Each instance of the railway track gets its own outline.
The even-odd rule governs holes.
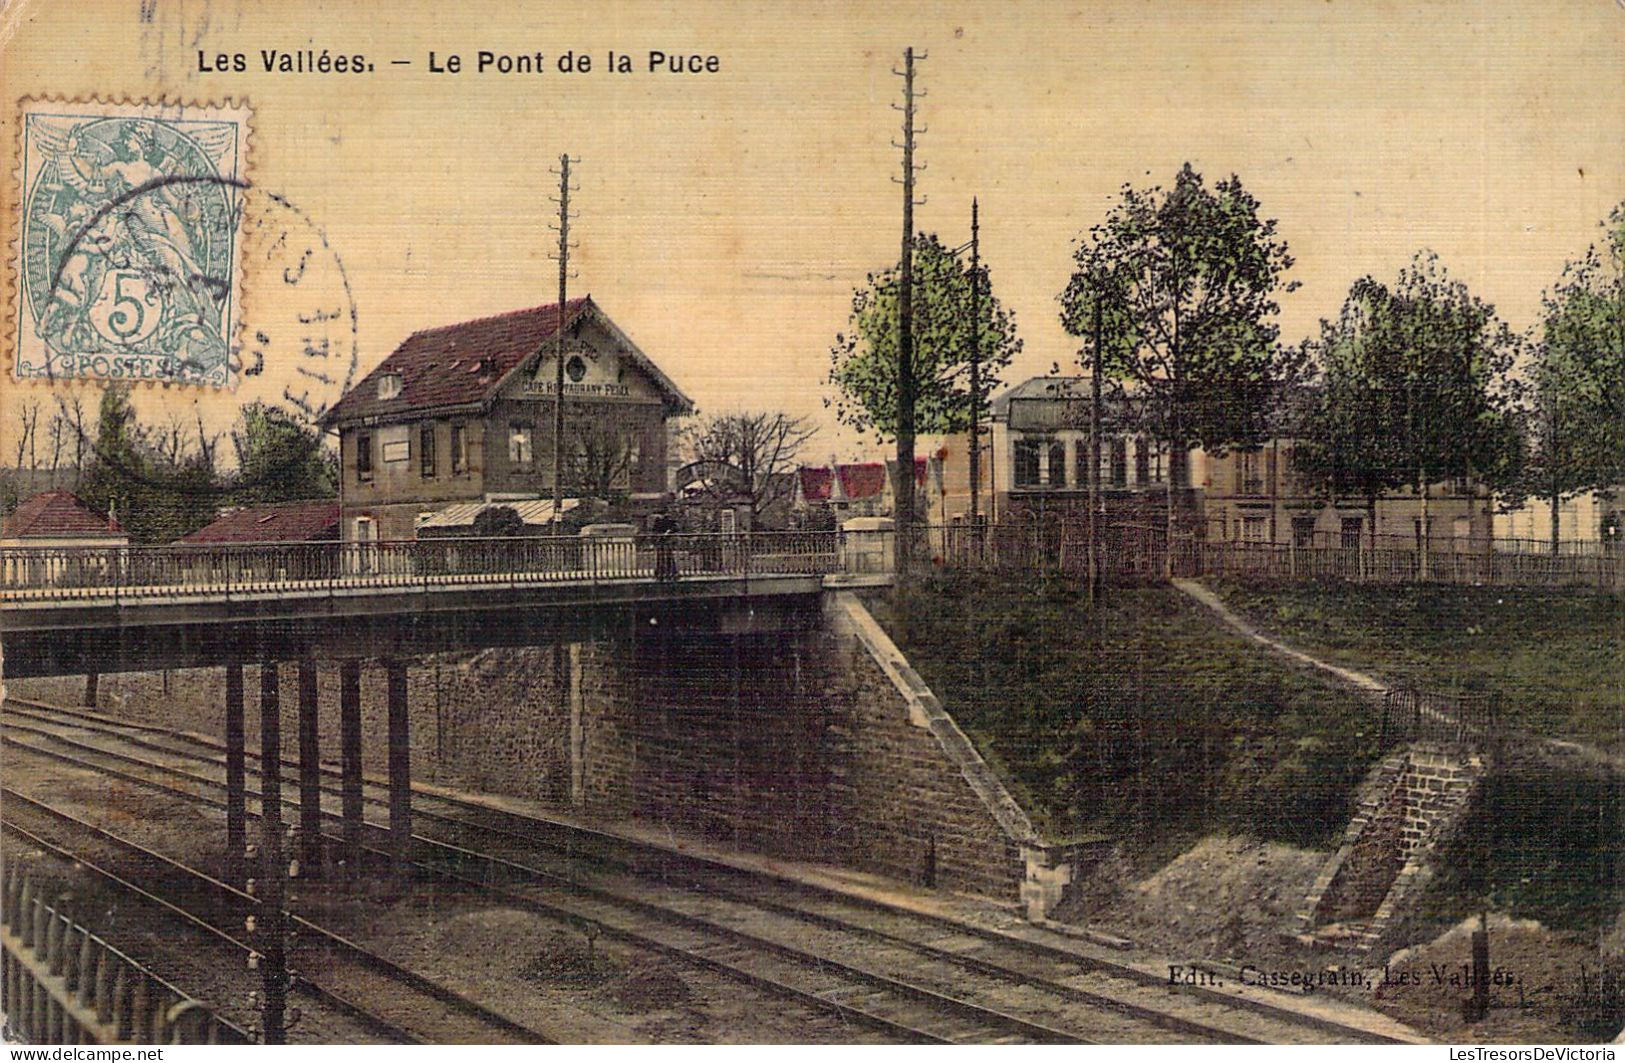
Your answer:
[[[786,997],[849,1021],[911,1042],[936,1043],[1021,1041],[1080,1042],[1079,1036],[862,969],[751,941],[749,936],[688,921],[653,905],[579,898],[575,885],[553,883],[544,888],[518,883],[503,885],[494,880],[497,875],[531,877],[532,871],[514,865],[503,872],[491,858],[442,843],[428,842],[434,857],[415,861],[421,870],[501,899],[505,904],[581,925],[589,925],[627,944],[714,971],[778,997]],[[211,779],[144,761],[140,766],[184,779],[189,786],[171,786],[133,772],[58,752],[46,751],[7,735],[7,748],[23,749],[216,808],[225,803],[199,796],[192,787]],[[381,847],[367,847],[380,872],[386,871],[389,852]],[[139,759],[103,750],[91,755],[127,762]],[[388,829],[371,823],[368,828],[382,836]]]
[[[416,840],[420,864],[428,871],[497,892],[508,902],[598,925],[624,940],[721,971],[767,990],[823,1003],[849,1017],[917,1040],[1134,1040],[1280,1043],[1384,1040],[1367,1031],[1260,1001],[1197,989],[1171,993],[1166,980],[1138,968],[1063,947],[651,846],[575,825],[420,790],[414,796],[414,817],[422,831]],[[224,784],[181,767],[133,756],[60,733],[74,729],[190,764],[223,765],[219,743],[149,725],[129,724],[96,714],[13,699],[8,705],[12,732],[30,730],[15,717],[31,720],[37,737],[133,768],[142,784],[158,785],[151,773],[218,788]],[[917,1020],[923,1008],[954,1020],[933,1027]],[[383,807],[382,787],[369,781],[367,804]],[[830,985],[832,974],[848,984]]]
[[[363,1021],[388,1039],[413,1043],[552,1043],[544,1034],[430,980],[308,919],[292,914],[291,921],[303,938],[290,958],[303,970],[296,983],[296,990]],[[257,904],[252,896],[205,873],[6,786],[0,789],[0,827],[34,846],[81,865],[104,882],[165,909],[247,955],[253,947],[233,930]],[[87,839],[76,846],[61,840],[63,832]],[[108,853],[115,854],[120,870],[109,869]]]
[[[143,921],[149,930],[161,930],[166,943],[183,945],[207,965],[215,965],[208,978],[192,979],[197,984],[207,980],[219,987],[212,992],[187,992],[190,998],[209,1001],[212,1007],[223,1010],[229,1000],[245,997],[250,990],[258,988],[258,978],[250,979],[245,968],[242,979],[222,978],[223,971],[244,967],[243,959],[251,949],[250,943],[156,894],[91,858],[81,850],[72,850],[18,824],[15,817],[0,820],[0,830],[38,852],[84,872],[119,897],[133,898],[141,908]],[[383,1043],[410,1039],[410,1035],[348,1000],[314,984],[300,980],[290,987],[290,995],[304,1001],[307,1020],[300,1025],[302,1035],[318,1026],[321,1035],[333,1040],[354,1040],[371,1035]],[[328,1009],[343,1017],[336,1025],[323,1014]],[[253,1039],[244,1031],[245,1040],[251,1043]]]

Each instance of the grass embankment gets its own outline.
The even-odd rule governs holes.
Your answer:
[[[1375,587],[1340,584],[1255,585],[1231,582],[1214,587],[1229,605],[1265,631],[1302,651],[1370,673],[1393,685],[1405,683],[1430,691],[1500,693],[1504,723],[1531,734],[1575,740],[1615,750],[1625,749],[1625,602],[1618,596],[1583,591],[1440,586]]]
[[[1440,586],[1384,587],[1308,584],[1286,586],[1227,583],[1216,587],[1226,601],[1261,629],[1304,651],[1370,673],[1391,684],[1408,683],[1427,690],[1500,693],[1504,724],[1527,734],[1585,742],[1617,752],[1625,750],[1625,603],[1613,596],[1578,590],[1501,589]],[[1569,758],[1544,756],[1537,742],[1515,742],[1485,781],[1482,797],[1438,864],[1439,873],[1420,914],[1451,922],[1474,913],[1481,904],[1564,931],[1588,933],[1611,926],[1625,904],[1625,785],[1618,773]]]
[[[949,573],[931,575],[898,600],[876,595],[870,606],[980,751],[1008,782],[1043,831],[1056,838],[1093,830],[1135,842],[1131,850],[1146,860],[1171,855],[1175,846],[1211,829],[1228,829],[1301,845],[1330,846],[1348,821],[1354,790],[1377,754],[1377,718],[1370,705],[1346,689],[1289,667],[1216,622],[1209,612],[1170,588],[1112,589],[1093,610],[1071,581]]]

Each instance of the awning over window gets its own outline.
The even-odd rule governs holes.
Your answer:
[[[516,511],[525,525],[538,527],[550,525],[555,519],[552,499],[516,499],[458,503],[436,512],[417,523],[419,529],[471,528],[480,513],[490,509],[506,507]],[[560,513],[568,513],[580,503],[574,498],[561,500]]]

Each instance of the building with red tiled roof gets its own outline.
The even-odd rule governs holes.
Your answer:
[[[299,501],[244,507],[226,513],[210,524],[182,538],[179,542],[195,544],[274,542],[304,542],[333,541],[339,538],[340,504],[337,499]]]
[[[798,500],[800,504],[815,502],[828,502],[831,497],[834,477],[829,467],[811,466],[803,466],[798,469]]]
[[[839,516],[885,516],[891,514],[893,507],[892,471],[896,462],[888,460],[883,462],[851,463],[836,463],[831,466],[802,466],[798,471],[796,507],[802,509],[826,504]],[[915,459],[916,485],[922,489],[928,482],[930,467],[927,456]]]
[[[0,527],[0,546],[35,546],[48,547],[128,545],[128,536],[115,518],[97,512],[69,490],[58,489],[38,493],[20,502]]]
[[[551,499],[553,492],[553,430],[558,368],[558,330],[565,331],[563,495],[573,498],[610,493],[654,505],[667,489],[668,420],[693,412],[693,402],[588,298],[542,306],[415,332],[324,415],[323,427],[339,434],[341,459],[341,537],[347,541],[412,539],[417,526],[447,506],[504,499]]]

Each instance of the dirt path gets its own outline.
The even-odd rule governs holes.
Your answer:
[[[1249,639],[1279,654],[1297,662],[1331,674],[1356,688],[1375,696],[1381,696],[1389,687],[1368,674],[1334,665],[1296,649],[1260,632],[1226,605],[1213,591],[1199,583],[1188,579],[1175,579],[1171,581],[1178,590],[1197,601],[1213,612],[1228,626]]]
[[[1295,648],[1261,632],[1225,604],[1215,592],[1198,582],[1186,579],[1175,579],[1171,582],[1180,591],[1212,611],[1223,623],[1250,640],[1295,662],[1330,674],[1375,698],[1379,698],[1389,689],[1388,685],[1366,673],[1332,664]],[[1587,744],[1539,736],[1537,740],[1543,748],[1560,755],[1578,758],[1625,774],[1625,756],[1616,755]]]

